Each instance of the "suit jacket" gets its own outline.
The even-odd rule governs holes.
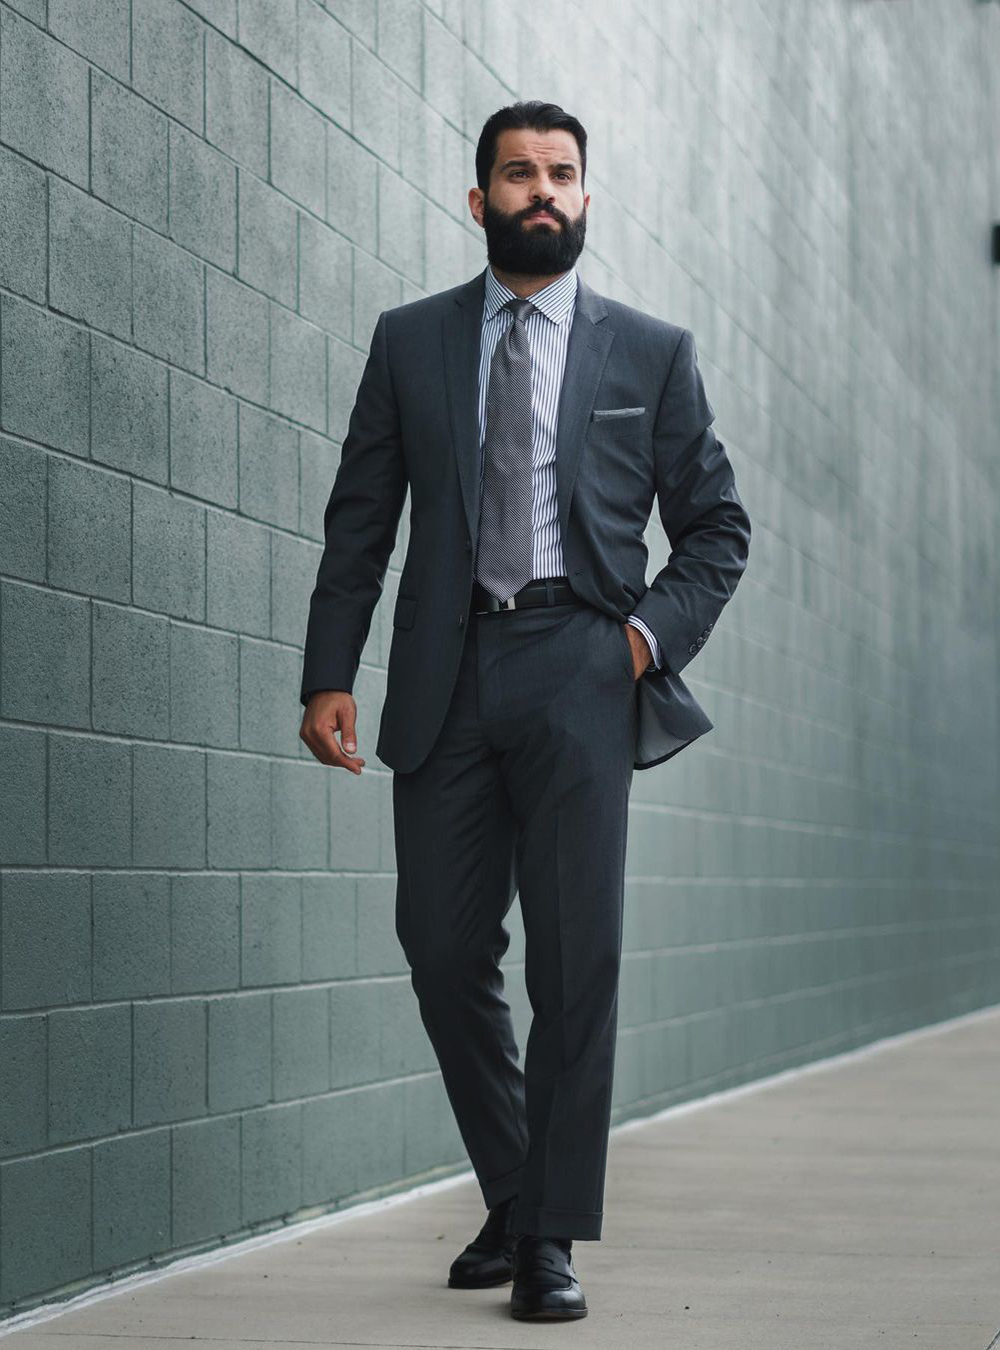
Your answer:
[[[681,672],[706,643],[747,562],[751,529],[724,446],[710,427],[715,415],[705,395],[692,332],[598,294],[580,276],[558,410],[555,469],[562,548],[569,582],[580,598],[622,621],[634,611],[659,639],[664,664],[637,680],[638,722],[635,768],[646,769],[671,757],[714,726],[681,678]],[[352,690],[409,489],[411,529],[398,587],[376,754],[389,767],[405,773],[420,766],[438,735],[449,707],[466,633],[478,529],[480,462],[477,392],[485,270],[461,285],[382,312],[378,317],[325,513],[325,545],[310,602],[300,699],[319,689]],[[648,586],[644,539],[654,499],[672,551]]]

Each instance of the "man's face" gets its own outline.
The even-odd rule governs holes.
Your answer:
[[[588,197],[582,192],[580,159],[576,138],[565,130],[535,131],[528,129],[507,129],[500,133],[487,194],[470,189],[470,207],[486,234],[488,258],[494,267],[506,272],[536,276],[554,275],[572,268],[584,246]]]

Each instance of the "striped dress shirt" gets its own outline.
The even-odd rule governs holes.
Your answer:
[[[525,321],[530,350],[532,386],[532,566],[534,579],[565,575],[558,516],[555,455],[558,407],[569,335],[575,311],[577,272],[573,267],[529,297],[535,308]],[[513,313],[502,308],[516,294],[501,282],[488,264],[486,271],[479,372],[480,484],[483,470],[482,450],[486,431],[488,381],[491,360],[499,339],[513,320]],[[656,637],[640,618],[629,615],[627,621],[643,633],[651,651],[654,667],[660,668],[661,657]]]

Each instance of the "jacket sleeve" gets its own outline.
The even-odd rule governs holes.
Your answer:
[[[388,560],[393,551],[407,486],[398,412],[389,369],[385,311],[378,317],[343,444],[340,462],[324,513],[324,545],[309,606],[300,701],[305,705],[313,692],[326,688],[352,692],[375,606],[382,591]]]
[[[678,674],[703,646],[725,604],[730,599],[747,564],[751,529],[725,448],[710,427],[715,415],[707,399],[698,365],[693,334],[685,329],[677,346],[653,427],[656,491],[659,514],[670,544],[669,558],[631,612],[649,626],[657,637],[663,665]]]

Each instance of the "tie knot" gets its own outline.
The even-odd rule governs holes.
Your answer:
[[[504,308],[511,310],[514,316],[514,322],[522,321],[536,308],[530,300],[525,298],[515,297],[506,302]]]

